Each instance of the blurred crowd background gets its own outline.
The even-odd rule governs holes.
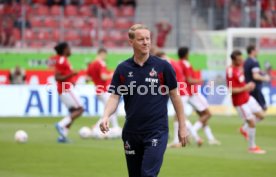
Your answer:
[[[262,27],[271,28],[276,27],[276,0],[173,0],[169,1],[165,0],[63,0],[0,0],[0,45],[7,47],[30,47],[34,48],[51,47],[58,41],[69,41],[71,45],[79,47],[104,46],[108,48],[123,47],[128,46],[127,39],[127,31],[130,25],[137,22],[144,23],[151,27],[153,33],[153,43],[159,47],[175,47],[185,44],[194,47],[194,36],[193,32],[197,30],[218,30],[225,29],[229,27]],[[269,42],[269,45],[276,46],[276,42]]]

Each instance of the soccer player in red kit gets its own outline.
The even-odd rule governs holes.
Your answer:
[[[250,153],[261,154],[265,154],[266,152],[256,145],[255,140],[256,129],[255,124],[264,118],[264,114],[262,109],[254,97],[250,96],[250,91],[254,90],[255,86],[255,82],[250,82],[246,84],[245,79],[243,68],[243,62],[242,53],[237,50],[232,52],[231,57],[232,61],[232,65],[227,68],[226,75],[227,82],[228,86],[231,91],[232,95],[232,100],[233,104],[240,116],[245,122],[244,126],[241,128],[241,132],[244,136],[248,137],[248,143],[249,147],[248,150]]]
[[[89,64],[87,71],[87,75],[89,79],[93,81],[96,87],[96,94],[98,99],[105,105],[110,95],[111,94],[107,92],[108,88],[109,85],[113,75],[113,72],[111,72],[107,69],[106,62],[107,50],[103,48],[100,48],[97,53],[96,59],[94,61]],[[105,137],[116,138],[121,136],[122,129],[120,127],[118,122],[116,113],[115,113],[110,117],[111,125],[112,123],[112,127],[110,130],[107,134],[103,134],[100,130],[99,126],[102,120],[99,120],[96,124],[92,129],[92,137],[103,138]]]
[[[68,58],[71,54],[71,51],[69,46],[67,43],[63,42],[64,43],[60,43],[54,47],[55,51],[56,51],[56,55],[50,58],[50,65],[52,69],[53,67],[55,74],[55,79],[57,83],[57,90],[60,98],[64,105],[69,109],[70,115],[66,116],[60,121],[55,125],[56,129],[60,136],[58,138],[58,142],[64,143],[69,142],[67,138],[69,129],[72,124],[74,120],[81,116],[84,110],[80,100],[80,98],[74,88],[75,83],[78,72],[73,71],[70,63],[68,59]]]
[[[186,79],[185,80],[187,88],[187,93],[189,97],[188,101],[193,107],[196,111],[200,118],[199,119],[194,125],[194,129],[196,132],[200,129],[203,129],[206,136],[210,145],[220,145],[220,143],[214,136],[209,125],[208,126],[208,121],[211,117],[211,114],[209,110],[209,105],[205,97],[198,91],[197,86],[197,85],[202,83],[204,81],[195,78],[194,75],[194,71],[192,66],[189,61],[189,49],[186,47],[181,47],[178,49],[179,63],[182,69],[184,75]]]
[[[184,107],[185,107],[189,106],[187,104],[188,100],[187,91],[183,84],[185,81],[185,77],[180,66],[178,62],[171,59],[162,51],[158,51],[155,55],[167,61],[171,64],[173,68],[176,73],[176,77],[178,84],[179,90],[178,90],[181,97],[182,102]],[[174,119],[174,133],[173,142],[167,146],[169,147],[176,148],[181,147],[181,144],[178,137],[178,129],[179,125],[176,116]],[[190,120],[186,119],[186,124],[187,128],[191,135],[193,139],[197,142],[198,146],[201,146],[202,144],[202,140],[194,129],[192,123],[191,124]],[[189,116],[189,113],[184,109],[186,116]]]

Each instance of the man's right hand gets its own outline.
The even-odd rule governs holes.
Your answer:
[[[79,72],[75,71],[72,73],[73,76],[78,75]]]
[[[187,130],[186,126],[180,126],[179,128],[178,137],[179,135],[179,140],[182,146],[183,147],[185,147],[188,143],[189,141],[188,136],[189,138],[189,134]]]
[[[269,82],[271,80],[270,76],[266,74],[264,77],[264,82]]]
[[[256,85],[254,82],[249,82],[246,86],[248,91],[251,91],[255,89]]]
[[[103,133],[107,133],[109,130],[109,118],[108,117],[104,117],[103,116],[102,121],[100,125],[100,129],[102,132]]]

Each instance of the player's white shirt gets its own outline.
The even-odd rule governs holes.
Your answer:
[[[262,108],[261,107],[255,99],[254,97],[250,96],[249,100],[245,104],[235,107],[240,117],[244,119],[244,120],[248,120],[255,119],[255,117],[254,113],[262,112]]]

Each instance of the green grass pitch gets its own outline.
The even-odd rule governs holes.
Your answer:
[[[80,120],[76,121],[70,133],[70,138],[74,141],[69,144],[59,144],[55,142],[57,136],[53,124],[60,119],[54,118],[0,118],[0,177],[127,177],[127,172],[123,149],[122,140],[94,140],[92,139],[84,140],[78,137],[78,131],[82,126],[95,124],[96,119],[81,118]],[[236,117],[221,117],[215,116],[210,123],[217,138],[222,142],[222,146],[208,146],[206,142],[200,149],[193,144],[183,149],[167,149],[163,165],[159,176],[162,177],[273,177],[276,173],[276,117],[269,117],[258,125],[257,132],[257,143],[269,152],[264,155],[255,155],[247,153],[247,143],[237,131],[242,122]],[[22,129],[28,132],[29,138],[28,144],[18,144],[14,142],[14,134],[17,129]],[[170,137],[172,137],[172,131],[170,131]],[[203,136],[202,131],[199,135]],[[169,124],[172,125],[172,119]],[[123,118],[120,122],[123,123]]]

